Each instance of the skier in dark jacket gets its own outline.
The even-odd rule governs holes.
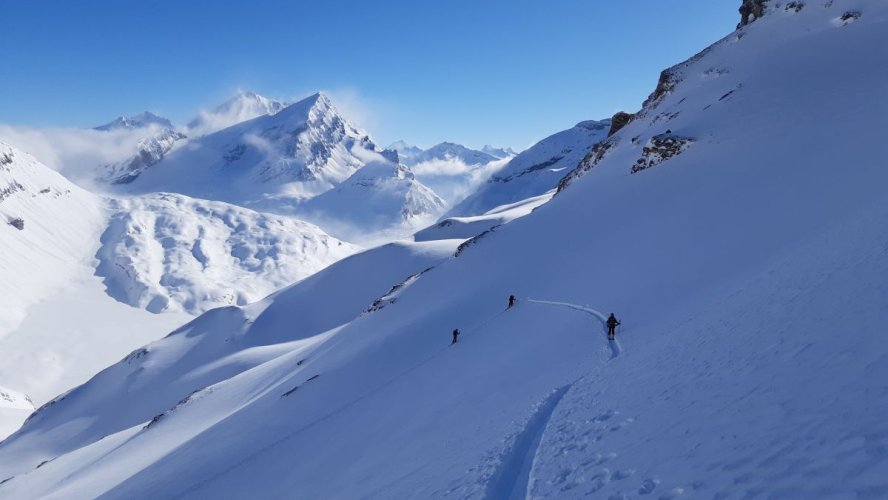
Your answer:
[[[616,326],[622,324],[618,321],[613,313],[611,313],[606,321],[606,323],[608,330],[608,340],[615,340],[615,330]]]
[[[454,329],[452,333],[452,341],[451,345],[455,344],[458,340],[458,335],[459,337],[460,333],[459,329]]]
[[[509,299],[508,300],[508,308],[510,308],[514,306],[516,301],[516,299],[514,295],[510,295]]]

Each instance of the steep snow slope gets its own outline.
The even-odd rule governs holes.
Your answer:
[[[173,128],[172,123],[167,119],[150,112],[146,111],[137,115],[126,117],[121,116],[110,122],[104,125],[93,128],[99,131],[109,131],[123,129],[129,130],[149,127],[154,126],[164,128]]]
[[[297,213],[299,217],[315,222],[337,237],[366,244],[378,243],[407,236],[437,219],[445,208],[445,202],[430,189],[416,179],[415,175],[408,167],[390,162],[377,161],[366,165],[338,186],[302,204]]]
[[[29,155],[0,142],[0,296],[0,385],[27,394],[39,405],[57,394],[83,382],[93,373],[135,347],[158,337],[158,329],[174,327],[185,320],[177,314],[158,317],[118,304],[104,294],[98,278],[94,277],[94,258],[108,215],[101,200],[79,188]],[[0,436],[4,436],[18,427],[27,415],[27,411],[2,409],[0,413]]]
[[[35,160],[32,156],[0,141],[0,256],[0,295],[4,305],[0,310],[0,336],[12,329],[24,318],[26,308],[62,285],[71,275],[73,266],[88,258],[100,233],[104,218],[100,200],[76,186],[60,175]]]
[[[171,407],[188,394],[251,369],[265,362],[297,350],[306,358],[321,347],[328,331],[334,330],[355,318],[377,298],[385,294],[392,286],[450,256],[459,241],[440,241],[431,243],[402,243],[385,245],[345,259],[314,275],[261,301],[244,308],[228,307],[213,310],[181,328],[166,338],[132,353],[119,363],[99,374],[89,383],[53,401],[34,415],[20,435],[29,434],[29,428],[51,429],[48,433],[28,436],[51,448],[53,455],[64,453],[149,419]],[[105,412],[99,409],[110,396],[109,391],[128,401],[116,412]],[[69,435],[68,411],[80,413],[83,425],[78,432]],[[19,448],[22,453],[32,454],[37,461],[45,450]],[[64,414],[56,413],[55,408],[68,408]]]
[[[524,199],[540,195],[554,188],[565,174],[576,167],[578,163],[593,146],[605,138],[610,128],[610,120],[581,122],[572,128],[555,134],[542,140],[513,158],[493,175],[473,193],[450,210],[448,216],[466,216],[482,214],[498,206],[517,202]]]
[[[272,115],[285,108],[287,104],[278,100],[267,98],[251,91],[243,91],[238,93],[230,99],[213,109],[199,112],[197,117],[188,124],[188,134],[194,136],[205,135],[254,118],[265,115]]]
[[[59,290],[41,297],[40,301],[27,309],[25,318],[18,326],[6,332],[0,339],[0,384],[28,395],[36,406],[43,405],[59,394],[67,391],[87,381],[98,371],[121,358],[137,347],[157,339],[165,333],[194,318],[184,313],[154,314],[116,301],[107,295],[101,278],[96,276],[91,260],[71,268],[70,277]],[[4,416],[6,426],[0,438],[4,438],[20,426],[31,412],[19,411]]]
[[[342,182],[369,161],[383,160],[382,155],[367,135],[346,121],[324,94],[315,94],[272,115],[263,115],[193,140],[175,150],[129,185],[129,192],[171,191],[206,199],[212,199],[279,212],[286,211],[299,201],[319,194]]]
[[[192,199],[181,195],[161,194],[112,201],[112,208],[115,212],[102,238],[97,274],[104,277],[109,295],[125,303],[154,312],[182,311],[194,314],[222,305],[243,305],[257,300],[277,289],[314,273],[332,263],[355,252],[358,248],[331,237],[316,226],[290,218],[259,213],[224,203]]]
[[[251,307],[212,311],[194,324],[220,333],[215,341],[267,338],[295,343],[271,357],[245,349],[225,358],[228,364],[244,358],[260,361],[188,397],[187,391],[213,379],[174,387],[158,373],[188,352],[198,358],[180,369],[203,367],[199,333],[187,328],[110,370],[34,417],[24,429],[0,445],[0,470],[12,478],[0,485],[3,496],[111,497],[166,496],[265,496],[402,498],[615,497],[882,497],[888,492],[887,343],[884,339],[888,237],[882,118],[888,110],[882,97],[888,78],[885,43],[888,8],[882,1],[854,1],[859,18],[844,25],[848,2],[808,3],[801,11],[774,10],[668,74],[640,115],[593,156],[560,194],[536,211],[462,247],[458,256],[404,283],[355,320],[320,325],[312,337],[293,332],[288,315],[250,324]],[[599,319],[613,309],[627,327],[612,345],[604,342]],[[266,311],[316,307],[318,303],[278,294],[262,305]],[[504,313],[508,293],[531,299]],[[458,345],[448,347],[450,329],[464,330]]]

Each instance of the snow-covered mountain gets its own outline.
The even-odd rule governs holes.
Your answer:
[[[263,115],[201,137],[195,138],[170,152],[163,160],[144,172],[128,186],[129,192],[176,192],[195,197],[222,201],[279,212],[291,211],[294,204],[328,190],[346,179],[368,162],[386,160],[367,134],[349,123],[333,106],[326,95],[319,93],[291,105],[272,115]]]
[[[192,199],[181,195],[160,194],[112,201],[113,217],[102,238],[103,244],[97,255],[99,262],[96,273],[104,278],[109,295],[125,303],[154,312],[181,311],[196,314],[215,307],[253,302],[284,286],[308,276],[334,262],[355,252],[358,248],[329,236],[316,226],[290,218],[259,213],[224,203]]]
[[[2,497],[171,497],[430,498],[813,498],[880,498],[888,489],[887,329],[888,219],[884,89],[888,86],[888,6],[881,0],[775,3],[744,0],[746,24],[691,59],[665,71],[649,100],[625,125],[579,160],[552,200],[530,213],[456,246],[454,239],[389,245],[358,254],[253,305],[215,309],[96,375],[91,381],[41,407],[18,432],[0,444]],[[605,341],[602,323],[611,310],[623,320],[614,342]],[[516,308],[505,309],[509,293],[520,297]],[[449,345],[454,327],[462,330],[457,345]]]
[[[468,165],[483,165],[504,157],[505,156],[495,156],[486,152],[468,148],[462,145],[450,142],[442,142],[427,149],[423,149],[413,145],[408,144],[403,141],[398,141],[386,148],[398,151],[401,163],[411,167],[423,163],[437,161],[458,161]]]
[[[188,124],[188,135],[197,136],[208,134],[263,115],[273,115],[287,107],[287,103],[278,100],[265,97],[250,91],[242,91],[215,108],[199,112],[197,117]]]
[[[355,247],[332,238],[313,225],[285,217],[263,214],[221,203],[191,199],[180,195],[165,194],[114,200],[92,195],[16,148],[0,143],[0,277],[0,352],[5,353],[0,368],[0,385],[28,395],[38,404],[87,380],[95,371],[142,344],[155,339],[192,316],[215,306],[251,302],[302,278],[355,251]],[[23,410],[0,411],[0,438],[24,421]],[[152,314],[139,308],[166,314]]]
[[[489,163],[498,159],[498,158],[484,152],[468,148],[459,144],[447,142],[443,142],[425,150],[413,159],[413,165],[432,161],[449,160],[457,160],[469,165],[481,165]]]
[[[398,140],[387,148],[398,152],[401,163],[411,167],[417,178],[442,198],[446,206],[450,207],[459,202],[471,193],[490,176],[503,166],[506,156],[500,157],[450,142],[443,142],[425,150]]]
[[[525,199],[541,195],[556,187],[558,183],[569,171],[573,170],[591,148],[607,137],[611,127],[610,119],[598,121],[584,121],[569,129],[549,136],[511,159],[507,164],[492,175],[474,192],[459,203],[447,213],[451,216],[468,216],[482,214],[499,206],[518,202]]]
[[[445,210],[445,202],[430,189],[418,180],[409,167],[389,161],[376,161],[366,165],[338,186],[303,203],[296,214],[300,217],[315,222],[337,237],[367,243],[378,243],[406,236],[436,220]]]
[[[137,346],[158,337],[161,331],[181,324],[182,318],[175,314],[159,316],[118,304],[104,293],[95,274],[94,256],[100,244],[100,237],[107,223],[108,213],[102,200],[78,187],[28,154],[0,142],[0,279],[0,384],[5,394],[20,393],[12,398],[21,403],[26,393],[36,404],[43,404],[55,395],[86,381],[96,371]],[[18,404],[13,408],[4,408],[0,394],[0,437],[4,437],[21,425],[28,413],[27,405]]]
[[[485,153],[498,159],[501,159],[509,157],[515,156],[519,154],[509,147],[504,148],[500,148],[489,145],[486,145],[482,147],[481,151]]]
[[[172,148],[188,137],[172,128],[164,128],[149,136],[138,141],[136,155],[122,162],[107,165],[99,171],[99,179],[115,184],[127,184],[132,182],[147,169],[162,161]]]
[[[400,162],[406,165],[413,165],[416,163],[415,159],[425,151],[416,145],[410,144],[402,140],[399,140],[389,145],[386,149],[392,150],[398,152]]]
[[[106,124],[94,128],[95,130],[102,131],[129,130],[152,127],[172,128],[173,124],[167,119],[150,112],[147,111],[133,116],[127,117],[121,116]]]
[[[0,141],[0,236],[0,296],[4,305],[0,310],[0,336],[16,326],[24,318],[26,308],[61,286],[70,277],[72,265],[91,257],[93,242],[98,240],[104,219],[101,201],[36,160],[30,155]]]

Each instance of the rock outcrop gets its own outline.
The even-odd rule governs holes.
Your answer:
[[[764,15],[768,0],[743,0],[740,8],[738,9],[741,16],[741,20],[737,27],[738,29],[749,24]]]
[[[676,156],[686,150],[694,141],[694,139],[674,134],[670,130],[665,133],[660,134],[651,138],[647,145],[643,146],[643,153],[641,158],[637,159],[635,163],[630,170],[633,174],[654,166]]]
[[[635,116],[634,114],[630,114],[623,111],[618,111],[611,119],[611,127],[608,133],[608,137],[610,137],[616,133],[625,126],[632,121]]]

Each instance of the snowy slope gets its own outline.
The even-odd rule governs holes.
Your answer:
[[[281,101],[265,97],[250,91],[242,91],[217,107],[210,110],[203,110],[199,112],[197,117],[188,124],[187,129],[188,135],[196,136],[205,135],[254,118],[265,115],[272,115],[285,108],[287,104]]]
[[[105,294],[98,279],[94,275],[94,257],[109,215],[102,200],[82,190],[57,173],[16,148],[0,143],[0,272],[0,386],[28,395],[37,405],[87,380],[91,374],[137,346],[160,336],[159,329],[168,329],[184,322],[183,315],[157,316],[119,304]],[[29,412],[25,409],[0,409],[0,436],[6,436],[21,424]],[[22,231],[6,222],[22,219]]]
[[[74,185],[59,174],[35,160],[32,156],[0,141],[0,256],[0,296],[3,300],[3,306],[0,310],[0,336],[16,326],[25,316],[26,308],[61,286],[71,275],[73,266],[90,257],[94,241],[98,240],[105,217],[99,199]]]
[[[0,436],[7,436],[17,429],[27,416],[35,410],[34,404],[27,395],[1,387],[0,388]]]
[[[110,122],[101,126],[93,128],[99,131],[110,131],[124,129],[128,130],[152,127],[169,128],[173,127],[172,123],[167,119],[150,112],[146,111],[137,115],[126,117],[121,116]]]
[[[877,0],[807,4],[800,11],[776,9],[669,73],[637,118],[620,131],[550,203],[462,247],[457,256],[403,282],[356,318],[336,309],[314,328],[294,329],[300,311],[322,311],[315,297],[283,292],[255,305],[214,310],[179,332],[139,352],[37,414],[21,431],[0,445],[1,494],[8,497],[161,497],[450,498],[819,497],[881,498],[888,492],[888,393],[888,343],[884,338],[888,239],[884,132],[888,6]],[[350,292],[364,272],[384,273],[388,263],[374,260],[335,278],[333,297]],[[605,342],[600,319],[613,309],[624,322],[616,343]],[[515,310],[503,311],[509,292],[522,298]],[[464,330],[458,345],[447,346],[452,328]],[[844,14],[852,9],[861,13],[852,23]]]
[[[417,180],[413,172],[406,166],[384,161],[379,161],[366,165],[338,186],[300,205],[297,213],[299,217],[319,224],[332,234],[340,238],[365,244],[379,243],[408,236],[416,230],[436,220],[444,210],[446,204],[433,191]]]
[[[30,420],[29,426],[39,422],[40,429],[52,429],[46,434],[29,436],[52,449],[52,454],[59,454],[96,441],[107,435],[143,422],[168,409],[189,394],[295,351],[307,358],[322,347],[327,333],[359,316],[377,298],[386,294],[392,286],[450,256],[459,240],[427,243],[402,243],[385,245],[345,259],[316,274],[261,301],[243,308],[231,307],[215,309],[179,329],[168,337],[132,353],[116,365],[100,373],[89,383],[45,406]],[[55,409],[64,407],[82,417],[78,432],[70,434],[68,415],[55,414]],[[110,395],[128,400],[118,412],[103,412],[101,408]],[[33,449],[37,461],[42,452]],[[20,433],[29,434],[27,427]]]
[[[367,134],[345,121],[326,96],[320,93],[288,106],[272,115],[263,115],[195,139],[167,154],[164,160],[146,171],[128,186],[128,191],[135,193],[163,191],[182,193],[194,197],[217,200],[279,212],[286,211],[298,202],[323,192],[343,181],[368,162],[384,159]]]
[[[576,167],[578,163],[593,146],[605,138],[610,128],[610,120],[581,122],[572,128],[555,134],[542,140],[516,156],[494,174],[474,192],[450,210],[447,215],[455,216],[480,215],[496,207],[540,195],[554,188],[565,174]]]
[[[125,303],[154,312],[182,311],[194,314],[225,305],[241,305],[255,301],[284,286],[314,273],[334,262],[355,252],[358,248],[331,237],[315,226],[292,218],[260,213],[220,202],[205,201],[172,194],[147,196],[112,201],[113,216],[102,238],[97,274],[104,277],[109,295]]]

